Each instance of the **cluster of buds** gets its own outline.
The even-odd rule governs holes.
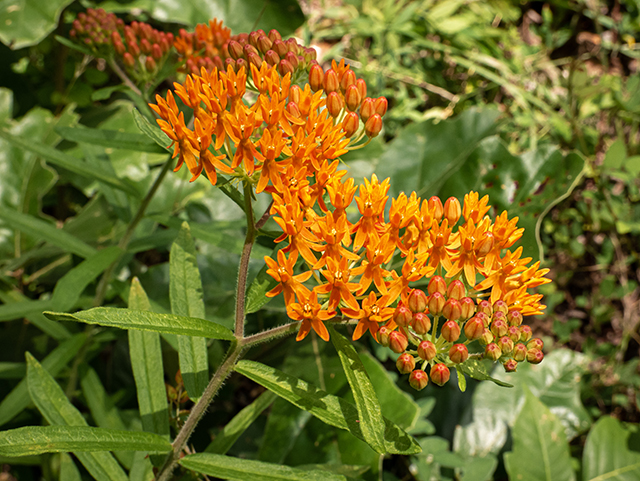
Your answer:
[[[70,35],[92,49],[97,55],[107,58],[113,57],[122,64],[130,76],[140,83],[148,81],[156,73],[166,60],[173,46],[174,38],[173,33],[166,33],[155,29],[148,24],[135,21],[127,25],[112,13],[108,13],[101,9],[88,9],[86,14],[81,12],[74,21]]]
[[[224,61],[228,56],[223,50],[223,46],[227,44],[231,37],[231,30],[223,25],[222,20],[213,19],[207,24],[197,24],[194,32],[188,32],[181,28],[175,40],[174,45],[179,57],[180,61],[184,63],[181,71],[191,74],[198,74],[203,67],[207,72],[211,72],[215,67],[219,70],[225,70]]]

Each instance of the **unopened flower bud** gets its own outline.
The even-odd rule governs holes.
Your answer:
[[[265,35],[261,35],[261,36],[257,38],[256,45],[257,49],[263,54],[267,51],[272,48],[273,43],[269,37]]]
[[[233,58],[229,57],[227,58],[226,58],[224,62],[225,64],[225,68],[224,70],[228,71],[229,68],[234,71],[237,71],[236,66],[236,62]]]
[[[447,289],[447,285],[445,280],[440,276],[433,276],[429,281],[427,290],[430,296],[436,292],[440,292],[439,293],[444,296]]]
[[[474,300],[468,297],[464,297],[460,299],[460,304],[462,312],[461,315],[461,319],[464,320],[468,319],[474,315],[475,309],[475,305]]]
[[[458,221],[460,217],[462,212],[460,203],[458,199],[453,197],[447,199],[444,205],[444,215],[448,222],[449,226],[455,225]]]
[[[508,311],[508,307],[507,304],[502,300],[500,299],[494,303],[493,306],[493,311],[498,312],[502,312],[506,315]]]
[[[345,71],[340,81],[340,87],[343,93],[346,93],[347,89],[351,86],[356,86],[356,77],[355,72],[349,69]],[[357,86],[356,89],[357,91]]]
[[[427,297],[423,291],[419,289],[412,289],[408,297],[408,307],[413,313],[424,312],[427,307]]]
[[[259,55],[260,53],[257,49],[257,48],[250,44],[247,44],[243,46],[243,54],[244,58],[248,59],[248,56],[251,54]]]
[[[507,323],[507,319],[506,315],[502,312],[501,311],[497,311],[496,313],[495,311],[492,317],[492,321],[499,320],[501,320]]]
[[[430,375],[432,381],[437,385],[442,386],[448,382],[450,378],[450,370],[445,364],[441,363],[437,363],[431,368]]]
[[[430,330],[431,326],[431,320],[426,314],[422,312],[417,313],[413,314],[413,320],[412,318],[411,326],[416,333],[420,335],[426,334]]]
[[[532,337],[532,331],[529,325],[522,325],[520,329],[521,333],[521,337],[520,340],[525,343],[527,343]]]
[[[281,40],[274,40],[272,44],[271,50],[275,51],[280,57],[284,57],[289,50],[286,44],[286,43]]]
[[[491,331],[495,337],[501,337],[506,335],[508,330],[508,326],[503,319],[498,318],[493,320],[491,324]]]
[[[357,110],[360,105],[361,98],[359,93],[355,85],[350,85],[347,89],[345,93],[345,102],[348,109],[353,112]]]
[[[273,66],[276,65],[280,62],[280,58],[277,53],[273,50],[268,50],[264,55],[264,61],[266,61],[269,66]]]
[[[413,317],[413,313],[405,306],[401,303],[399,303],[394,312],[393,317],[394,322],[399,326],[404,327],[408,327],[411,322]]]
[[[534,364],[538,364],[543,360],[544,356],[543,352],[541,350],[537,349],[533,348],[535,349],[529,349],[527,352],[526,358],[529,363]]]
[[[290,38],[285,41],[285,43],[289,52],[291,52],[297,55],[300,48],[295,38]]]
[[[466,292],[464,285],[461,280],[453,280],[449,285],[447,291],[447,297],[459,300],[460,299],[465,296]]]
[[[481,338],[483,334],[485,328],[483,323],[481,319],[477,317],[473,317],[466,322],[464,329],[465,336],[470,340],[475,340]]]
[[[523,321],[523,317],[521,313],[520,312],[516,310],[512,310],[507,314],[507,318],[508,322],[511,326],[519,326],[521,325]]]
[[[512,356],[516,361],[521,362],[525,360],[527,356],[528,351],[525,345],[521,343],[516,343],[513,350]]]
[[[343,120],[342,125],[342,129],[345,133],[345,136],[348,138],[352,137],[357,131],[359,127],[359,116],[354,112],[348,112]]]
[[[460,319],[462,311],[460,304],[458,300],[454,298],[449,298],[445,303],[443,308],[442,313],[445,318],[449,320],[456,320]]]
[[[415,360],[413,356],[407,353],[404,353],[399,356],[396,362],[396,366],[399,372],[403,374],[407,374],[413,371],[415,367]]]
[[[324,90],[328,93],[337,92],[340,86],[338,75],[336,71],[332,69],[328,69],[324,74],[323,86]]]
[[[244,54],[243,47],[240,43],[234,40],[231,40],[228,45],[228,50],[231,57],[237,60],[239,58],[243,57]]]
[[[494,341],[494,336],[490,330],[489,328],[485,327],[479,340],[481,344],[485,346]]]
[[[399,354],[405,351],[408,345],[408,340],[405,335],[398,331],[393,331],[389,336],[389,348],[395,353]]]
[[[507,335],[514,343],[519,341],[520,339],[521,333],[519,328],[514,326],[510,326],[507,331]]]
[[[235,71],[238,72],[243,68],[245,72],[249,69],[248,64],[248,63],[244,58],[240,58],[235,61]]]
[[[442,202],[438,196],[432,196],[428,201],[428,206],[429,210],[433,215],[435,220],[439,221],[442,219],[444,212],[444,208]]]
[[[148,73],[149,72],[153,72],[157,69],[157,65],[155,61],[151,56],[147,56],[145,62],[145,67]]]
[[[382,129],[382,118],[378,114],[374,114],[366,121],[365,126],[365,133],[369,138],[374,138],[379,134]]]
[[[138,57],[140,54],[140,49],[138,45],[135,41],[134,41],[127,43],[127,48],[129,53],[134,57]]]
[[[447,320],[443,325],[441,329],[441,333],[443,338],[449,342],[454,342],[459,339],[461,331],[460,327],[456,322],[452,320]]]
[[[374,102],[374,106],[375,112],[381,116],[384,116],[387,111],[388,107],[388,102],[386,98],[384,97],[378,97]]]
[[[437,353],[435,345],[431,341],[425,340],[419,344],[418,349],[418,354],[421,358],[425,360],[430,361],[434,359]]]
[[[135,60],[133,56],[128,52],[125,52],[123,56],[123,61],[124,65],[130,68],[133,68],[135,64]]]
[[[152,46],[151,48],[151,43],[145,38],[143,38],[140,42],[140,51],[146,55],[149,55],[151,52]]]
[[[269,32],[268,36],[271,41],[274,42],[277,40],[281,40],[282,39],[281,35],[277,30],[273,29]]]
[[[389,337],[392,330],[388,327],[384,325],[377,330],[376,337],[377,340],[382,346],[387,347],[389,346]]]
[[[509,337],[505,336],[502,337],[498,339],[497,344],[500,348],[502,352],[504,355],[508,355],[513,351],[514,343]]]
[[[364,98],[360,107],[360,116],[363,121],[367,122],[375,112],[374,102],[372,98],[366,97],[368,98]]]
[[[494,361],[496,361],[502,356],[502,352],[500,348],[497,344],[492,342],[486,345],[484,355],[485,357]]]
[[[284,59],[278,63],[278,71],[283,78],[286,74],[293,74],[294,70],[295,70],[293,66],[288,60]]]
[[[491,320],[489,316],[482,312],[476,312],[475,317],[479,318],[483,323],[483,324],[485,327],[489,327],[490,321]]]
[[[454,344],[449,350],[449,357],[451,361],[457,364],[465,362],[469,356],[467,347],[463,344]]]
[[[532,338],[527,344],[527,348],[530,349],[535,349],[542,350],[544,345],[543,341],[541,339],[537,338]]]
[[[162,59],[163,55],[163,53],[162,49],[159,44],[155,43],[152,45],[152,49],[151,54],[154,59],[154,60],[158,61]]]
[[[360,94],[360,98],[363,99],[366,97],[367,92],[367,88],[366,84],[364,80],[360,78],[356,80],[356,87],[357,87]]]
[[[478,307],[477,311],[485,314],[490,317],[493,315],[493,309],[490,302],[486,300],[483,300],[478,303]]]
[[[324,72],[321,66],[316,64],[311,67],[309,74],[309,84],[312,91],[316,92],[321,89],[323,86]]]
[[[419,391],[425,388],[428,384],[428,377],[425,371],[419,370],[414,370],[409,377],[409,382],[411,387]]]
[[[504,368],[506,372],[515,372],[517,369],[518,363],[517,361],[513,359],[508,359],[503,365]]]
[[[429,312],[433,315],[437,316],[441,314],[446,301],[443,295],[439,292],[435,292],[429,297],[428,304]]]
[[[254,65],[255,66],[259,69],[264,61],[260,55],[253,53],[249,53],[247,57],[247,59],[249,63]]]
[[[113,42],[114,49],[118,55],[122,56],[124,55],[126,51],[126,47],[124,45],[121,41],[115,41],[117,42]]]

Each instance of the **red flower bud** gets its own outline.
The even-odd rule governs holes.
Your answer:
[[[502,352],[499,346],[493,342],[486,345],[485,350],[485,354],[484,352],[485,357],[494,361],[496,361],[502,356]]]
[[[516,361],[521,362],[525,360],[527,356],[528,351],[525,345],[521,343],[517,343],[514,347],[512,356]]]
[[[357,87],[360,94],[360,98],[363,99],[366,97],[367,91],[367,87],[365,81],[362,79],[357,79],[356,82],[356,87]]]
[[[495,337],[501,337],[506,335],[508,330],[508,326],[503,319],[498,318],[493,320],[491,324],[491,331]]]
[[[388,327],[384,325],[379,328],[377,333],[376,334],[376,338],[377,340],[382,346],[387,347],[389,346],[389,337],[392,330]]]
[[[133,57],[138,57],[140,54],[140,49],[135,41],[131,42],[130,41],[127,45],[128,51]]]
[[[355,85],[352,85],[347,88],[345,95],[346,106],[350,111],[355,112],[360,105],[361,98],[359,93]]]
[[[293,74],[294,70],[295,70],[292,64],[287,60],[284,59],[279,62],[278,66],[278,70],[281,76],[283,76],[283,77],[287,74]]]
[[[345,71],[340,81],[340,88],[344,94],[350,86],[356,86],[356,77],[355,72],[349,69]],[[356,89],[357,91],[357,86]]]
[[[408,327],[412,321],[413,315],[411,311],[405,306],[401,303],[399,303],[394,312],[393,317],[394,322],[398,325],[402,327]]]
[[[280,62],[280,58],[277,53],[273,50],[269,50],[265,53],[264,58],[264,59],[268,64],[269,66],[273,66],[278,64]]]
[[[508,322],[511,326],[520,326],[523,321],[523,317],[522,315],[519,311],[513,310],[507,314],[507,318]]]
[[[498,338],[497,344],[500,348],[503,354],[508,355],[512,352],[514,347],[514,343],[509,337],[505,336],[504,336],[499,339]]]
[[[440,276],[433,276],[430,280],[428,284],[428,288],[427,288],[429,295],[433,295],[436,291],[437,292],[444,296],[446,292],[447,288],[446,281]]]
[[[152,46],[151,48],[151,43],[145,38],[143,38],[140,42],[140,49],[145,55],[149,55],[151,52]]]
[[[464,320],[468,319],[474,315],[475,309],[475,304],[472,298],[467,297],[463,297],[460,301],[461,308],[462,310],[461,319]]]
[[[537,349],[533,348],[535,349],[528,349],[526,358],[529,363],[534,364],[538,364],[543,360],[544,356],[543,352],[541,350]]]
[[[482,312],[476,312],[475,316],[473,317],[476,317],[482,320],[483,324],[485,327],[489,327],[490,321],[491,320],[489,316]]]
[[[128,52],[125,52],[123,56],[123,61],[124,65],[130,68],[133,68],[135,64],[135,60],[133,56]]]
[[[264,54],[267,51],[272,48],[273,43],[269,37],[265,35],[261,35],[261,36],[257,38],[257,42],[256,46],[259,51]]]
[[[297,56],[300,49],[300,47],[295,39],[296,38],[290,38],[285,41],[285,45],[287,46],[289,52],[293,52]]]
[[[289,50],[286,44],[281,40],[277,40],[273,41],[271,49],[281,57],[284,57]]]
[[[455,280],[449,284],[447,291],[447,297],[459,300],[460,299],[465,296],[466,292],[464,285],[461,280]]]
[[[431,326],[431,320],[425,313],[419,312],[413,315],[411,326],[416,333],[420,335],[426,334],[430,330]]]
[[[519,328],[514,326],[510,326],[507,331],[507,335],[514,343],[519,341],[520,339],[521,333]]]
[[[382,129],[382,118],[378,114],[374,114],[366,121],[365,126],[365,132],[368,137],[373,138],[379,134]]]
[[[250,44],[247,44],[243,46],[243,57],[248,59],[249,55],[252,54],[259,55],[260,53],[254,46]]]
[[[479,340],[481,344],[486,346],[488,344],[493,342],[494,340],[494,336],[490,330],[488,329],[490,328],[485,327]]]
[[[502,312],[506,315],[508,311],[508,307],[507,304],[502,300],[500,299],[494,303],[493,306],[493,310],[496,312]]]
[[[277,30],[273,29],[269,32],[268,36],[271,41],[274,42],[277,40],[281,40],[282,39],[281,35]]]
[[[445,304],[445,299],[443,295],[439,292],[434,292],[429,298],[428,304],[429,312],[434,315],[441,315],[442,311]]]
[[[157,65],[154,59],[150,56],[147,56],[145,62],[145,67],[148,73],[149,72],[153,72],[157,69]]]
[[[254,65],[255,66],[259,69],[264,61],[260,55],[254,53],[250,53],[247,55],[247,59],[249,63]]]
[[[381,116],[384,116],[387,111],[388,107],[388,102],[386,98],[384,97],[378,97],[374,102],[374,106],[375,112]]]
[[[542,350],[544,345],[543,341],[541,339],[537,338],[532,338],[527,344],[527,348],[530,349],[535,349]]]
[[[309,74],[309,84],[312,90],[312,91],[316,92],[321,89],[323,86],[324,72],[321,66],[315,63],[311,68]]]
[[[413,356],[407,353],[404,353],[399,356],[396,362],[396,366],[398,370],[401,374],[407,374],[413,371],[415,367],[415,360]]]
[[[437,385],[442,386],[448,382],[450,378],[450,370],[445,364],[441,363],[437,363],[431,368],[430,375],[432,381]]]
[[[462,311],[460,304],[458,300],[454,298],[449,298],[445,303],[443,308],[442,313],[446,319],[451,320],[456,320],[460,319]]]
[[[460,217],[462,212],[460,203],[458,199],[453,197],[447,199],[444,205],[444,215],[448,222],[449,226],[455,225],[458,221]]]
[[[428,384],[428,377],[425,371],[419,370],[415,370],[410,374],[409,381],[411,387],[419,391],[425,388]]]
[[[451,361],[457,364],[465,362],[468,358],[468,351],[467,347],[463,344],[454,344],[449,351],[449,357]]]
[[[229,69],[227,68],[231,68],[233,71],[237,71],[236,66],[236,62],[233,58],[229,57],[225,59],[225,71]]]
[[[243,47],[240,43],[234,40],[231,40],[228,45],[228,50],[231,57],[236,60],[244,56],[244,52]]]
[[[161,48],[159,44],[155,43],[152,46],[152,50],[151,54],[154,59],[154,60],[158,61],[163,57],[163,53]]]
[[[517,370],[518,362],[513,359],[508,359],[503,365],[504,368],[506,372],[514,372]]]
[[[298,67],[300,63],[298,56],[291,52],[288,52],[285,56],[285,60],[287,60],[292,66],[295,71]]]
[[[348,112],[343,120],[342,125],[342,129],[345,133],[345,136],[348,138],[352,137],[357,131],[359,127],[359,119],[358,115],[354,112]]]
[[[521,333],[521,337],[520,340],[525,343],[527,343],[532,337],[532,331],[530,327],[531,326],[523,325],[520,329]]]
[[[478,307],[477,311],[483,313],[489,317],[493,316],[493,309],[490,302],[486,300],[483,300],[478,303]]]
[[[413,313],[424,312],[427,307],[427,297],[423,291],[419,289],[412,289],[408,297],[408,307]]]
[[[459,339],[461,330],[459,326],[456,322],[452,320],[448,320],[448,321],[444,323],[441,329],[441,333],[443,338],[449,342],[454,342]]]
[[[248,64],[248,63],[244,58],[240,58],[235,61],[235,71],[238,72],[243,68],[245,72],[249,69]]]
[[[425,340],[420,343],[418,347],[418,354],[421,358],[425,360],[430,361],[434,359],[437,353],[435,345],[431,341]]]
[[[324,74],[323,87],[326,93],[330,93],[338,91],[340,85],[338,75],[336,71],[332,69],[328,69]]]
[[[126,51],[126,48],[122,42],[118,40],[117,43],[115,40],[113,43],[114,49],[118,55],[123,56]]]
[[[368,97],[364,99],[360,107],[360,117],[364,122],[368,121],[375,112],[374,103],[373,99]]]
[[[254,32],[250,32],[248,36],[248,45],[250,45],[256,47],[257,47],[257,42],[258,38],[261,34],[257,31],[252,31]]]
[[[335,118],[339,115],[342,110],[343,105],[342,103],[342,99],[339,94],[335,92],[332,92],[327,95],[326,102],[326,107],[330,115]]]
[[[405,351],[408,345],[408,340],[405,335],[398,331],[393,331],[389,336],[389,348],[395,353],[399,354]]]
[[[432,196],[428,201],[428,206],[429,210],[433,215],[435,219],[439,221],[443,216],[444,212],[444,208],[441,199],[436,196]]]
[[[466,322],[464,329],[465,336],[470,340],[475,340],[481,338],[483,334],[485,328],[483,323],[481,319],[477,317],[473,317]]]

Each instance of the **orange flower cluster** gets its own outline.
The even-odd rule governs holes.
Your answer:
[[[174,46],[180,58],[185,63],[181,71],[198,74],[203,67],[208,71],[212,71],[215,67],[219,70],[224,70],[224,59],[229,56],[224,54],[223,47],[227,44],[231,37],[231,30],[223,25],[222,20],[213,19],[207,24],[197,24],[194,32],[188,32],[184,29],[180,29],[179,34],[175,39]]]

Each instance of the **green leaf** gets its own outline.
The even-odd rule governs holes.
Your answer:
[[[298,437],[311,417],[310,413],[301,409],[293,408],[290,402],[278,397],[271,408],[258,454],[258,459],[264,461],[269,461],[282,463],[295,444]],[[354,439],[350,437],[351,442]]]
[[[230,421],[225,426],[220,433],[217,434],[213,440],[205,450],[207,453],[226,454],[227,452],[236,441],[257,418],[260,414],[274,402],[277,396],[270,391],[265,391],[249,405],[244,408]]]
[[[42,362],[42,368],[49,372],[51,376],[57,376],[60,371],[73,359],[84,344],[87,338],[85,334],[77,334],[62,343],[51,352]],[[8,422],[25,409],[31,405],[27,381],[25,377],[11,392],[6,395],[0,404],[0,426]]]
[[[624,140],[616,140],[609,148],[607,152],[603,161],[603,167],[610,170],[617,170],[621,169],[625,160],[627,156],[626,148]]]
[[[86,55],[93,56],[94,54],[90,49],[86,47],[72,41],[64,37],[57,35],[53,36],[58,42],[67,47],[82,53]]]
[[[169,441],[152,433],[116,430],[83,426],[53,425],[55,426],[31,426],[0,432],[0,454],[8,456],[21,456],[55,452],[91,452],[127,450],[132,451],[167,452],[172,448]]]
[[[151,140],[145,135],[133,133],[99,129],[74,127],[59,127],[54,130],[66,140],[77,142],[82,142],[114,149],[124,149],[139,152],[159,153],[161,154],[167,152],[166,148],[158,146],[156,142]]]
[[[60,479],[67,481],[82,481],[80,473],[72,458],[67,453],[62,453],[60,459]]]
[[[18,0],[10,3],[4,2],[0,10],[0,41],[15,50],[37,44],[56,28],[61,12],[73,0],[54,0],[43,2],[28,0]]]
[[[461,392],[465,392],[466,390],[466,379],[462,370],[459,365],[456,365],[456,371],[458,383],[458,386]]]
[[[153,471],[153,466],[149,457],[145,452],[136,452],[134,455],[134,462],[132,468],[129,473],[129,481],[154,481],[155,477]]]
[[[26,373],[26,364],[22,363],[10,362],[0,362],[0,379],[19,379],[23,378]]]
[[[382,418],[382,414],[378,399],[365,368],[352,344],[331,326],[328,326],[332,341],[337,351],[352,392],[357,409],[361,431],[365,442],[371,446],[375,451],[381,454],[385,454],[384,435],[385,426]]]
[[[25,318],[31,323],[47,334],[58,341],[62,341],[71,337],[71,333],[61,324],[48,319],[42,314],[42,310],[51,309],[53,304],[51,300],[33,300],[29,299],[23,294],[17,290],[0,291],[0,300],[5,303],[0,306],[0,321],[11,320]]]
[[[637,481],[640,470],[640,453],[629,450],[629,439],[631,432],[622,425],[617,419],[607,416],[603,416],[595,424],[587,437],[583,453],[582,476],[583,481]]]
[[[156,125],[151,124],[137,109],[133,109],[132,111],[135,124],[139,129],[145,135],[156,144],[162,148],[165,152],[169,150],[168,147],[171,143],[171,139]]]
[[[481,361],[477,359],[469,359],[464,363],[460,365],[462,372],[468,375],[472,378],[480,381],[484,381],[488,380],[498,385],[503,387],[512,388],[513,385],[495,378],[491,377],[487,372],[485,364]]]
[[[172,244],[170,256],[170,297],[172,314],[188,317],[205,318],[205,312],[201,279],[197,264],[195,247],[188,223],[184,222],[176,241]],[[187,393],[191,400],[198,401],[205,389],[209,380],[209,373],[207,348],[205,339],[186,336],[178,337],[180,369]]]
[[[57,282],[53,292],[52,298],[53,308],[60,311],[66,311],[72,309],[76,304],[87,286],[120,257],[122,250],[116,246],[111,246],[100,250],[72,269]]]
[[[79,175],[102,182],[114,188],[139,198],[140,195],[134,186],[116,177],[102,168],[95,165],[88,164],[77,158],[64,153],[57,149],[31,139],[27,139],[13,135],[4,129],[0,128],[0,137],[18,147],[34,153],[42,157],[47,161],[53,164],[64,168]]]
[[[14,229],[18,230],[32,236],[37,239],[44,239],[49,243],[58,247],[66,252],[70,252],[84,258],[90,257],[96,253],[96,249],[92,247],[70,234],[61,229],[56,228],[53,224],[29,215],[20,213],[12,209],[4,208],[0,210],[0,219],[6,224]]]
[[[40,364],[27,351],[26,355],[28,367],[27,378],[31,398],[47,421],[52,425],[65,426],[88,427],[84,417],[68,400],[60,387],[50,374],[46,372]],[[95,479],[99,481],[127,481],[127,476],[111,454],[106,452],[86,453],[77,451],[76,456]]]
[[[160,337],[157,332],[149,332],[128,330],[129,350],[136,387],[138,402],[142,424],[144,430],[168,437],[170,432],[169,421],[168,405],[164,380],[164,372]],[[148,311],[151,309],[147,296],[138,279],[133,278],[128,301],[130,308]]]
[[[242,360],[237,363],[235,370],[275,393],[300,408],[310,413],[325,423],[348,431],[359,439],[364,440],[359,421],[358,410],[354,405],[335,396],[331,395],[304,381],[276,369],[253,361]],[[385,424],[384,441],[384,448],[385,452],[396,454],[414,454],[420,452],[420,448],[416,441],[397,426],[387,419],[383,418]]]
[[[346,481],[346,477],[325,471],[315,470],[304,470],[276,464],[237,458],[208,453],[186,455],[178,462],[185,468],[201,473],[219,478],[241,481]]]
[[[235,340],[234,335],[229,329],[207,320],[194,318],[190,318],[168,314],[160,314],[129,309],[100,307],[78,312],[74,314],[52,312],[48,311],[44,313],[47,318],[59,321],[74,321],[124,329],[131,329],[189,336],[194,336],[226,340]]]
[[[556,416],[529,391],[525,387],[525,402],[512,431],[513,443],[513,451],[504,454],[505,466],[510,479],[525,481],[575,481],[575,473],[572,468],[568,442],[562,425]]]

